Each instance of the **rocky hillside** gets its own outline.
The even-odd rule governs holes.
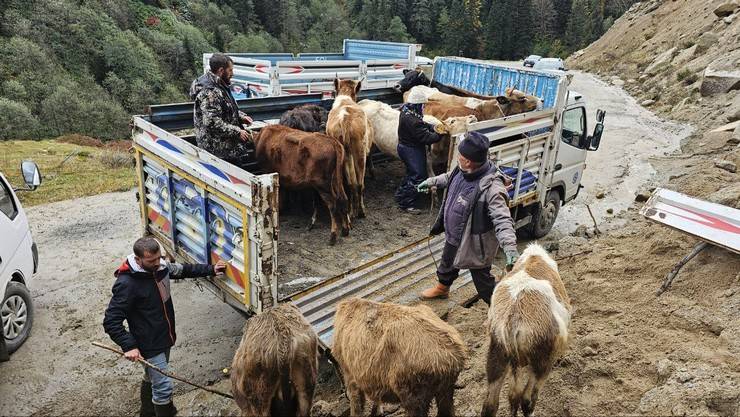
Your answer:
[[[692,122],[702,130],[709,127],[713,128],[740,118],[740,55],[740,2],[736,0],[654,0],[635,3],[612,27],[602,38],[569,58],[570,66],[610,77],[613,84],[621,85],[646,106],[652,106],[658,113],[674,119]]]

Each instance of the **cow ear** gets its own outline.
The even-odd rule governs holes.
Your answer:
[[[362,81],[357,81],[357,83],[355,85],[355,93],[360,93],[358,92],[362,89],[361,88]]]
[[[335,78],[334,81],[334,88],[335,92],[338,92],[339,90],[339,81],[341,81],[337,78]]]
[[[497,100],[499,104],[508,104],[510,101],[507,97],[503,96],[497,96],[496,99]]]
[[[509,87],[505,89],[505,94],[506,96],[510,96],[513,93],[514,89],[513,87]]]
[[[405,75],[411,70],[409,69],[403,69],[402,71],[403,75]]]

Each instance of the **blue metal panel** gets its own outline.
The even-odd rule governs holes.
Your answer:
[[[344,53],[345,59],[352,60],[363,60],[361,61],[384,59],[408,59],[409,53],[409,49],[413,45],[403,43],[371,41],[353,40],[347,39],[345,42],[345,48]]]
[[[433,79],[443,84],[460,88],[483,95],[495,96],[504,94],[506,88],[514,87],[528,94],[534,95],[543,99],[545,109],[554,107],[557,98],[558,86],[560,79],[558,75],[530,70],[518,69],[500,66],[493,64],[450,58],[438,58],[435,63]]]
[[[336,60],[340,60],[344,59],[344,53],[301,53],[296,56],[294,60],[301,61],[317,61]]]

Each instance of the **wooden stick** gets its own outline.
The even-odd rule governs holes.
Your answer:
[[[183,378],[163,370],[156,366],[143,359],[136,360],[161,374],[171,378],[182,382],[195,387],[227,398],[233,399],[233,395],[226,393],[216,390],[191,382]],[[123,356],[124,352],[114,347],[108,346],[98,342],[92,342],[92,346],[93,345],[100,348],[105,349]]]
[[[692,251],[679,261],[665,278],[660,288],[655,292],[656,296],[659,296],[669,288],[683,266],[687,263],[694,257],[703,250],[710,245],[706,242],[702,241],[695,246]]]
[[[601,233],[597,225],[597,223],[593,214],[588,204],[586,204],[586,207],[591,218],[594,224],[594,230],[595,234],[600,235]]]

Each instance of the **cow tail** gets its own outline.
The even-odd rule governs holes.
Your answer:
[[[331,179],[331,188],[332,192],[336,198],[338,212],[343,215],[347,213],[348,209],[348,199],[344,187],[344,180],[343,176],[344,170],[345,150],[343,145],[341,143],[337,143],[335,147],[337,151],[336,154],[335,169]]]

